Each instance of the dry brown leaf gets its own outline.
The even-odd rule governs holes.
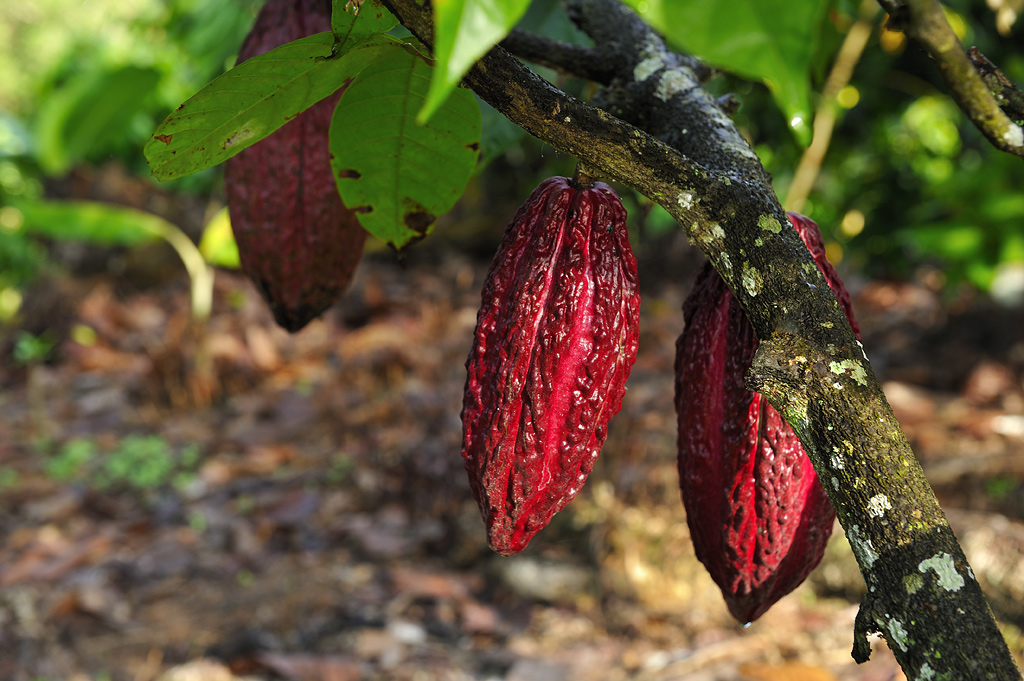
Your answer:
[[[740,672],[744,678],[753,681],[836,681],[835,675],[828,670],[821,667],[794,663],[786,663],[779,665],[769,665],[761,663],[748,663],[740,666]]]

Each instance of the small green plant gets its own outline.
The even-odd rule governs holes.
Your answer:
[[[16,338],[13,353],[14,358],[17,363],[23,365],[37,364],[46,361],[49,357],[56,343],[51,333],[47,332],[37,335],[26,332],[20,332]]]
[[[0,469],[0,490],[11,489],[15,488],[18,484],[20,477],[16,470],[4,468],[6,469]]]
[[[86,438],[74,438],[66,442],[46,464],[45,471],[52,478],[59,481],[80,480],[99,491],[117,487],[146,491],[170,484],[180,489],[191,482],[200,458],[199,445],[188,445],[176,453],[170,444],[160,435],[129,435],[121,440],[112,451],[102,452],[94,441]]]
[[[87,466],[94,458],[97,452],[95,443],[90,440],[82,438],[73,438],[65,443],[57,454],[46,463],[45,470],[48,476],[59,481],[68,481],[80,477],[83,468]]]
[[[1015,477],[1007,475],[1002,475],[986,481],[985,486],[986,492],[990,499],[997,502],[1007,499],[1017,488],[1019,483]]]
[[[123,438],[118,448],[109,455],[94,479],[98,488],[103,489],[121,483],[127,486],[142,489],[157,487],[168,482],[175,467],[174,455],[168,443],[160,436],[133,436]]]

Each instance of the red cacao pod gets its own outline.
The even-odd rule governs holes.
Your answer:
[[[682,495],[695,552],[721,590],[731,614],[743,624],[755,620],[784,595],[796,588],[820,561],[832,530],[835,513],[794,431],[760,393],[747,392],[743,381],[759,342],[740,305],[716,271],[706,263],[684,305],[685,329],[677,343],[675,399],[678,419],[678,465]],[[859,338],[859,329],[853,317],[849,296],[825,254],[824,245],[816,223],[792,212],[788,215],[826,278]]]
[[[610,187],[600,183],[581,188],[565,177],[552,177],[539,185],[508,226],[484,285],[473,345],[467,363],[468,373],[462,415],[464,431],[463,454],[471,488],[487,526],[490,547],[504,556],[518,553],[581,489],[606,438],[608,422],[620,409],[626,381],[637,352],[639,309],[637,264],[630,248],[623,206]]]
[[[330,164],[328,133],[335,104],[341,96],[341,91],[315,104],[268,137],[240,152],[225,163],[225,193],[243,271],[252,279],[270,307],[278,324],[291,332],[299,330],[334,304],[346,289],[359,262],[367,235],[355,215],[342,204]],[[240,51],[239,62],[308,35],[331,30],[331,2],[327,0],[267,0]]]

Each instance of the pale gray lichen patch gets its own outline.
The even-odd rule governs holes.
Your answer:
[[[688,210],[692,208],[695,204],[693,194],[689,192],[683,192],[678,195],[677,200],[678,205],[684,210]]]
[[[1003,139],[1009,146],[1018,147],[1024,146],[1024,129],[1017,125],[1011,124],[1008,130],[1003,134]]]
[[[764,231],[769,231],[777,234],[780,233],[782,228],[780,223],[774,216],[762,214],[758,217],[757,224]]]
[[[721,255],[721,263],[723,270],[730,271],[732,268],[731,261],[728,254],[723,252]]]
[[[834,489],[838,490],[840,485],[839,481],[834,475],[831,479]]]
[[[859,525],[852,526],[847,534],[851,547],[861,563],[871,568],[877,560],[879,556],[870,540],[862,537]]]
[[[883,494],[879,494],[868,500],[866,509],[869,516],[874,517],[881,517],[885,514],[885,510],[889,510],[893,507],[887,497]]]
[[[726,233],[719,223],[713,221],[709,227],[713,236],[718,239],[723,239],[726,237]]]
[[[679,69],[668,69],[662,73],[659,79],[655,94],[658,99],[667,102],[675,95],[688,92],[699,86],[693,77]]]
[[[830,362],[829,367],[831,372],[838,375],[848,373],[858,383],[864,386],[867,386],[867,375],[863,366],[858,360],[847,359],[838,362],[834,361]]]
[[[763,285],[763,279],[761,273],[751,266],[749,262],[745,261],[742,267],[742,283],[745,289],[750,296],[755,297],[760,293]]]
[[[664,61],[658,56],[651,56],[638,63],[634,69],[633,79],[637,82],[641,82],[647,79],[653,74],[665,66]]]
[[[964,577],[957,572],[955,564],[951,555],[947,553],[942,553],[934,556],[923,561],[919,564],[918,568],[921,573],[926,573],[929,569],[935,571],[937,575],[939,586],[948,591],[955,591],[964,586],[965,582]]]
[[[887,626],[892,642],[896,643],[900,649],[905,653],[908,649],[909,637],[907,632],[900,621],[892,617],[888,622]]]
[[[920,669],[919,677],[918,675],[917,680],[920,681],[933,681],[936,677],[936,673],[930,666],[926,661]]]

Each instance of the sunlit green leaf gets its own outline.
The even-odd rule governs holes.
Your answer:
[[[811,115],[810,86],[811,61],[814,45],[831,0],[717,0],[710,2],[671,0],[625,0],[648,22],[676,46],[710,63],[747,78],[764,82],[789,121],[792,130],[804,144],[809,143]]]
[[[386,56],[365,69],[347,89],[335,111],[330,136],[332,164],[345,205],[358,212],[360,223],[375,236],[399,249],[428,233],[437,216],[449,210],[462,193],[477,161],[480,138],[480,110],[472,93],[461,89],[455,90],[427,124],[417,124],[415,117],[423,103],[429,86],[432,68],[419,56],[409,51],[399,51]]]
[[[199,245],[199,251],[207,262],[215,266],[233,269],[238,269],[240,265],[240,257],[237,244],[232,231],[228,209],[224,207],[209,222],[204,229]]]
[[[417,118],[421,121],[428,119],[441,105],[458,84],[474,63],[492,47],[505,37],[526,11],[530,4],[529,0],[434,0],[435,42],[433,48],[438,67],[434,74],[427,99]]]
[[[62,240],[75,240],[110,246],[130,246],[161,238],[172,225],[158,216],[133,209],[96,202],[84,201],[33,201],[19,204],[18,208],[25,218],[21,230],[27,234]]]
[[[325,32],[292,42],[245,61],[216,79],[172,113],[156,130],[144,150],[154,176],[162,180],[183,176],[220,163],[270,134],[303,111],[336,91],[382,54],[396,46],[382,38],[372,40],[345,54],[329,59],[334,34]]]

